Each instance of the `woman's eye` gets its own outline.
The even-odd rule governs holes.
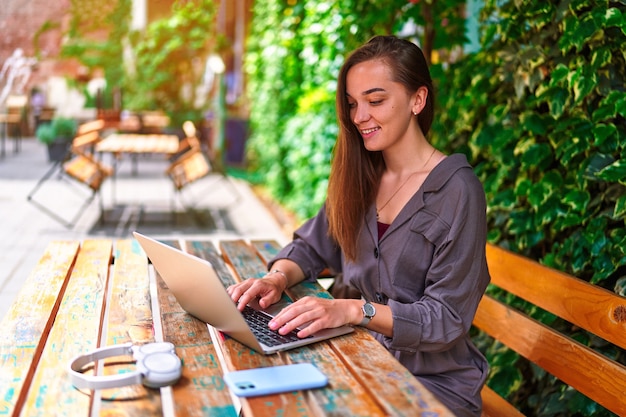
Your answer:
[[[376,100],[374,101],[370,101],[370,104],[376,106],[374,105],[378,105],[382,104],[382,101],[384,100]]]
[[[348,102],[348,107],[351,109],[356,107],[356,103],[352,103]]]

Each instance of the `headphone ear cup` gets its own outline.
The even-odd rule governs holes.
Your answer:
[[[180,378],[182,374],[182,364],[180,358],[174,354],[169,352],[155,352],[147,355],[137,362],[138,371],[144,376],[142,382],[144,386],[151,388],[159,388],[175,384]]]

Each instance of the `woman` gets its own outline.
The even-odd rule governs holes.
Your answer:
[[[304,337],[321,329],[348,324],[365,326],[381,343],[452,411],[458,416],[479,416],[481,412],[480,392],[487,375],[487,362],[470,340],[468,333],[479,301],[489,281],[485,255],[486,231],[485,194],[465,156],[458,154],[446,156],[433,147],[425,137],[432,123],[434,98],[431,78],[422,51],[413,43],[390,36],[377,36],[352,53],[340,70],[336,101],[340,130],[334,153],[326,203],[319,213],[295,232],[294,240],[282,250],[269,266],[270,271],[264,278],[247,280],[228,289],[231,296],[242,307],[257,296],[262,307],[266,307],[279,300],[283,290],[305,279],[314,280],[325,267],[342,274],[345,281],[360,291],[363,300],[304,298],[284,309],[269,325],[284,334],[309,323],[298,335]]]

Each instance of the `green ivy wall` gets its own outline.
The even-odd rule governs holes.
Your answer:
[[[426,52],[434,49],[432,71],[438,93],[438,111],[430,140],[443,151],[466,153],[485,187],[489,208],[490,241],[624,295],[626,291],[626,84],[626,1],[541,0],[485,1],[478,18],[482,48],[451,63],[447,62],[465,42],[461,1],[384,1],[256,0],[247,54],[252,136],[249,143],[249,157],[255,169],[266,177],[265,183],[273,197],[304,219],[316,212],[324,201],[331,155],[337,130],[334,109],[335,80],[345,54],[374,34],[397,33],[409,19],[425,28],[417,40]],[[554,416],[602,416],[611,414],[478,332],[474,339],[494,365],[489,384],[529,415]],[[610,346],[597,345],[592,337],[503,293],[500,298],[624,363],[625,353]]]

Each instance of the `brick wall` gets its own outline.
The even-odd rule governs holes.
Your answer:
[[[4,64],[17,48],[21,48],[27,57],[33,57],[35,53],[35,46],[34,42],[37,32],[46,21],[59,25],[59,28],[45,32],[39,37],[38,44],[40,52],[40,58],[30,78],[29,87],[43,83],[52,75],[68,75],[66,71],[74,72],[78,69],[76,64],[65,62],[56,62],[54,58],[58,55],[60,49],[62,28],[67,27],[69,17],[68,12],[71,0],[2,0],[2,5],[0,12],[0,63]]]

